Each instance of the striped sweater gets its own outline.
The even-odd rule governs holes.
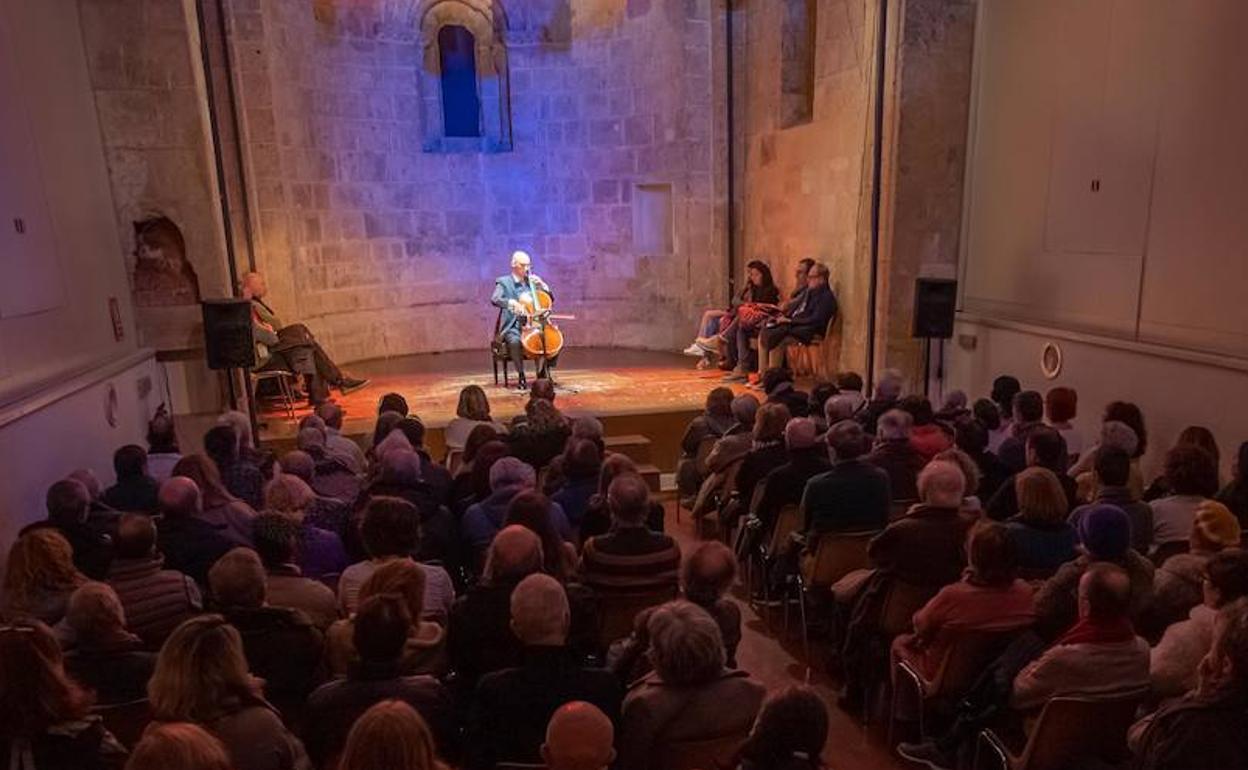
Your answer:
[[[583,546],[581,572],[584,583],[601,593],[630,593],[647,591],[677,584],[681,555],[679,547],[673,539],[665,534],[653,532],[644,526],[620,528],[617,523],[616,528],[606,534],[590,538]]]

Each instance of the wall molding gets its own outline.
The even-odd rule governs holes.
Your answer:
[[[155,359],[155,350],[148,348],[141,348],[120,356],[96,357],[0,394],[0,428],[4,427],[100,383],[147,361]]]

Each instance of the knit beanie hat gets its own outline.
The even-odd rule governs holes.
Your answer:
[[[1206,500],[1198,506],[1193,523],[1193,532],[1208,544],[1222,548],[1239,546],[1241,539],[1241,527],[1233,513],[1224,504],[1211,500]]]
[[[1118,561],[1124,557],[1130,545],[1131,535],[1130,521],[1126,513],[1117,506],[1106,504],[1098,504],[1087,511],[1078,524],[1078,534],[1081,542],[1090,555],[1099,560]]]
[[[812,420],[804,418],[794,418],[787,423],[785,429],[785,439],[787,447],[790,451],[808,449],[816,444],[817,428]]]

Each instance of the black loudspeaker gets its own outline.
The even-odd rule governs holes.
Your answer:
[[[257,365],[252,326],[250,300],[229,298],[204,300],[201,303],[207,363],[210,369],[252,368]]]
[[[957,297],[957,282],[951,279],[917,278],[915,288],[912,336],[916,338],[941,339],[948,339],[953,337]]]

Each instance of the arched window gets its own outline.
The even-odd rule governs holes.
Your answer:
[[[475,37],[467,28],[457,25],[445,25],[438,31],[438,45],[440,57],[441,86],[444,126],[444,135],[448,137],[481,137],[480,122],[480,101],[477,88],[476,47]]]

